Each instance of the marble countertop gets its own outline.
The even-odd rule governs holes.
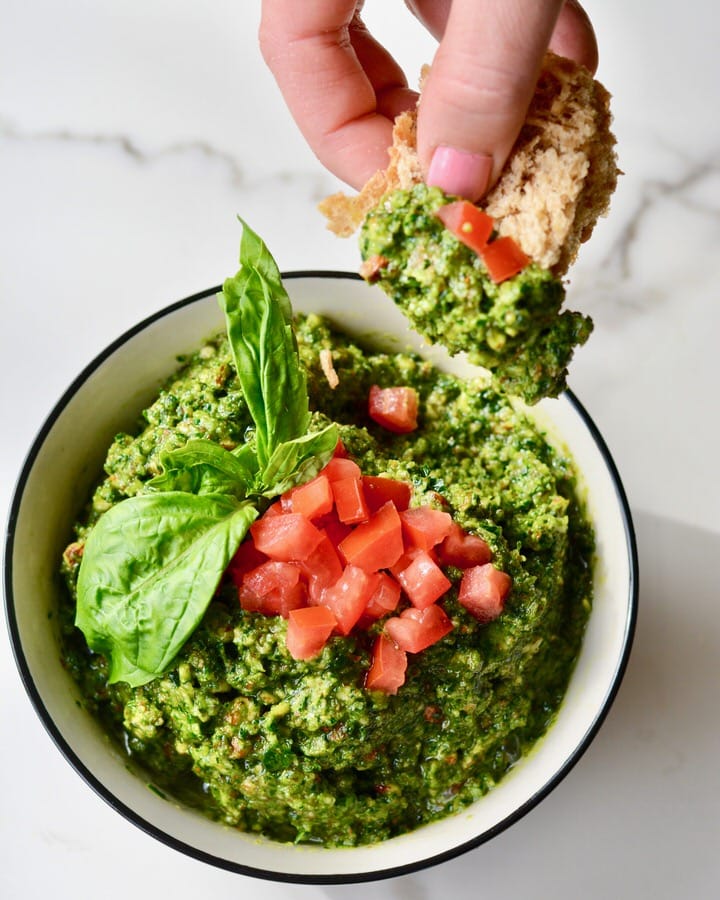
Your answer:
[[[634,0],[587,0],[601,46],[600,79],[612,90],[622,177],[610,215],[583,249],[568,286],[572,306],[594,316],[595,333],[573,362],[570,383],[606,438],[628,493],[638,537],[641,568],[640,616],[633,654],[620,694],[596,740],[567,778],[533,812],[486,845],[433,869],[373,885],[375,898],[487,897],[710,898],[720,878],[720,727],[718,723],[720,509],[718,375],[720,240],[720,118],[718,114],[720,19],[709,0],[647,4]],[[129,325],[178,299],[219,283],[234,265],[239,233],[235,215],[240,212],[269,243],[282,269],[357,269],[357,247],[327,233],[315,204],[339,186],[303,144],[255,45],[259,4],[226,0],[100,0],[5,0],[0,6],[0,191],[3,224],[0,245],[0,410],[0,511],[4,519],[25,454],[53,404],[82,367]],[[4,629],[0,635],[0,893],[4,898],[157,897],[349,898],[367,896],[368,886],[292,886],[254,881],[193,861],[143,835],[90,792],[56,750],[26,699]],[[432,56],[433,44],[397,2],[367,0],[367,19],[412,73]]]

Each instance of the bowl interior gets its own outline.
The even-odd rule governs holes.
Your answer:
[[[277,844],[226,828],[152,791],[79,704],[77,687],[60,663],[53,617],[61,584],[57,572],[59,556],[71,535],[71,526],[97,477],[108,445],[118,431],[132,427],[138,412],[155,396],[162,381],[177,367],[177,356],[191,351],[206,337],[224,326],[213,289],[170,307],[137,326],[104,351],[75,381],[50,415],[32,449],[20,477],[11,513],[6,560],[6,593],[8,620],[17,661],[32,701],[55,742],[81,775],[114,807],[152,835],[200,859],[248,874],[290,881],[354,881],[398,874],[447,858],[492,837],[539,801],[572,766],[595,734],[615,694],[626,663],[634,625],[636,603],[635,546],[627,504],[608,450],[585,412],[570,395],[541,403],[532,411],[551,435],[570,450],[582,474],[598,545],[594,606],[579,660],[556,723],[528,757],[521,761],[491,793],[462,813],[378,845],[349,849],[327,849]],[[473,371],[460,357],[451,359],[438,348],[426,348],[381,291],[342,273],[290,273],[285,280],[295,310],[326,314],[351,332],[392,349],[418,349],[440,366],[460,375]]]

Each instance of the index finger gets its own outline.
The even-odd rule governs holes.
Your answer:
[[[403,105],[410,106],[413,98],[401,69],[392,58],[367,32],[358,17],[359,4],[351,0],[263,0],[260,33],[261,51],[299,128],[321,162],[347,183],[359,188],[374,172],[387,165],[387,150],[392,142],[392,117]]]

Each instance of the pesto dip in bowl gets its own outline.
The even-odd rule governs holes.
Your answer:
[[[289,657],[284,641],[285,619],[242,611],[230,593],[221,591],[173,664],[163,675],[136,689],[121,682],[108,686],[102,659],[90,654],[72,623],[73,559],[65,566],[69,591],[58,570],[63,551],[106,507],[139,490],[159,441],[179,432],[235,445],[247,424],[222,339],[222,319],[214,289],[172,305],[119,338],[82,373],[53,410],[28,456],[12,506],[5,568],[8,621],[17,662],[33,704],[57,745],[90,786],[127,818],[170,846],[214,865],[259,877],[300,882],[351,882],[402,874],[449,858],[492,838],[540,801],[571,768],[595,735],[616,693],[627,661],[636,615],[636,552],[628,506],[610,454],[585,411],[569,393],[529,409],[509,406],[464,359],[424,346],[381,292],[348,274],[290,272],[283,281],[300,320],[297,329],[312,407],[338,422],[343,443],[367,475],[386,475],[410,482],[418,502],[441,495],[463,527],[483,535],[514,584],[500,618],[482,626],[458,604],[452,590],[442,602],[455,627],[449,635],[410,659],[405,684],[394,695],[366,689],[370,634],[332,637],[320,655],[304,662]],[[419,429],[409,436],[384,433],[365,416],[367,388],[382,380],[414,385],[420,397]],[[339,386],[330,389],[318,352],[330,348]]]

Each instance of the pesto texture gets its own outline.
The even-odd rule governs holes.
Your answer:
[[[452,355],[465,350],[471,362],[490,369],[504,390],[532,404],[547,396],[557,396],[566,386],[567,369],[575,347],[586,341],[592,329],[592,321],[578,312],[560,311],[566,295],[562,282],[549,272],[532,263],[517,275],[497,285],[489,277],[480,257],[453,235],[433,213],[450,200],[441,190],[420,184],[409,190],[399,190],[387,195],[367,216],[361,230],[360,249],[364,261],[375,260],[373,278],[410,320],[410,325],[430,342],[443,345]]]
[[[225,336],[214,338],[188,359],[145,413],[135,435],[118,435],[107,455],[104,478],[97,487],[62,563],[69,591],[62,609],[63,660],[78,682],[86,704],[158,788],[200,808],[227,825],[282,841],[351,846],[381,841],[462,809],[489,791],[547,730],[559,707],[580,646],[591,605],[593,538],[579,498],[572,462],[492,385],[459,381],[414,355],[388,355],[361,348],[315,316],[297,318],[299,356],[306,370],[312,425],[317,431],[334,421],[347,449],[367,474],[386,475],[413,483],[413,502],[448,509],[459,524],[489,541],[498,564],[513,577],[513,587],[502,616],[482,626],[460,606],[452,589],[442,604],[456,627],[428,650],[410,656],[405,683],[395,697],[363,687],[373,640],[382,622],[346,637],[332,637],[318,657],[303,662],[293,659],[285,647],[286,620],[241,610],[233,584],[223,582],[200,622],[168,670],[149,683],[131,689],[126,682],[108,683],[108,660],[90,650],[74,623],[76,578],[85,540],[104,514],[126,496],[143,496],[166,447],[179,448],[195,437],[213,440],[230,450],[242,446],[251,421]],[[414,386],[420,396],[420,427],[410,435],[394,435],[378,427],[366,415],[368,389],[373,384]],[[331,350],[340,385],[331,392],[320,362],[320,350]],[[461,573],[448,570],[455,584]]]

